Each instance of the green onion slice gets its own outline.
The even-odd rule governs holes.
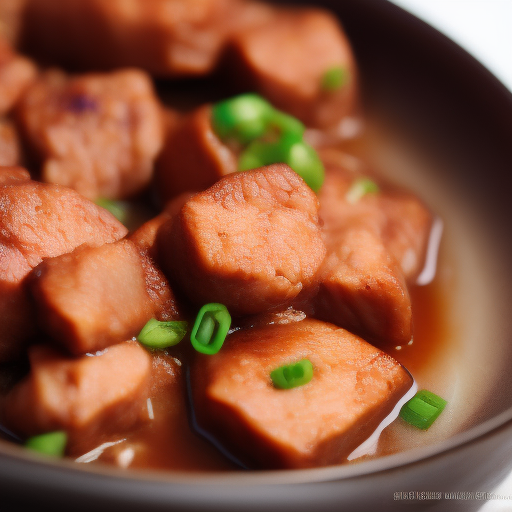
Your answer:
[[[345,67],[341,66],[334,66],[325,71],[326,72],[322,75],[321,82],[321,90],[328,92],[332,92],[336,91],[340,89],[347,84],[349,77],[349,72]]]
[[[292,169],[303,178],[307,185],[315,192],[319,191],[325,179],[325,171],[322,163],[315,150],[310,146],[304,142],[297,142],[289,147],[287,162]]]
[[[248,146],[246,150],[241,153],[238,163],[238,170],[243,171],[275,163],[285,163],[290,166],[293,170],[303,178],[306,183],[313,191],[318,192],[325,178],[325,173],[323,165],[315,150],[303,141],[297,141],[293,135],[289,136],[285,135],[277,143],[268,143],[260,141],[255,141]]]
[[[298,362],[288,365],[284,365],[274,370],[270,374],[270,376],[274,386],[279,389],[290,389],[304,385],[310,382],[313,376],[313,365],[309,359],[303,359]]]
[[[361,178],[355,180],[350,187],[346,194],[345,198],[349,203],[354,204],[358,202],[361,198],[367,194],[378,193],[379,189],[378,185],[372,180],[368,178]]]
[[[127,223],[129,216],[129,207],[128,203],[121,201],[117,201],[111,200],[104,198],[98,198],[95,202],[97,205],[107,210],[122,223],[125,224]]]
[[[67,434],[63,431],[55,431],[53,432],[47,433],[31,437],[25,443],[25,447],[31,450],[47,455],[57,457],[61,457],[64,455],[67,442]]]
[[[214,104],[212,108],[212,125],[215,132],[222,141],[234,140],[239,143],[245,144],[264,135],[267,131],[269,119],[272,117],[274,110],[270,103],[257,94],[243,94]]]
[[[215,303],[210,303],[203,306],[200,310],[196,318],[190,337],[192,345],[196,351],[204,354],[211,355],[216,354],[221,348],[225,340],[231,324],[231,317],[227,309],[223,304]]]
[[[281,111],[274,109],[273,113],[269,120],[269,129],[272,131],[276,131],[279,137],[283,135],[287,136],[288,138],[292,137],[297,142],[302,140],[305,130],[304,124],[294,117]]]
[[[426,431],[434,422],[444,409],[447,403],[444,399],[433,393],[427,390],[421,390],[410,400],[403,406],[400,412],[400,417],[407,422],[415,427]]]
[[[185,321],[159,321],[154,318],[151,318],[142,329],[137,337],[139,342],[151,348],[161,349],[176,345],[185,337],[187,330],[189,324]]]

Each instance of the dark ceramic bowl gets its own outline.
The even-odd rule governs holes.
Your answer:
[[[154,473],[130,472],[101,467],[85,468],[70,461],[48,462],[26,453],[15,445],[0,441],[0,510],[24,510],[27,504],[66,510],[167,510],[180,511],[207,510],[223,512],[266,510],[300,511],[437,510],[476,510],[483,504],[482,500],[512,468],[512,326],[512,272],[509,262],[512,246],[512,171],[512,95],[482,66],[447,38],[411,15],[383,0],[325,0],[316,2],[338,13],[353,43],[360,66],[366,108],[395,155],[409,155],[392,164],[394,155],[385,157],[391,176],[415,190],[443,217],[446,227],[443,244],[454,289],[448,302],[454,340],[450,357],[438,361],[440,376],[451,383],[451,412],[443,422],[450,434],[398,453],[357,464],[301,471],[245,472],[214,474]],[[465,492],[481,493],[468,500],[457,494]],[[424,490],[439,494],[414,495]]]

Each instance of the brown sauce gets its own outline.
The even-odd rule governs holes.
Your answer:
[[[168,374],[168,383],[157,389],[151,400],[154,419],[145,422],[143,426],[123,437],[119,437],[111,441],[125,440],[104,450],[98,461],[122,466],[127,464],[130,468],[202,472],[235,470],[239,467],[227,458],[212,444],[194,431],[191,427],[191,414],[188,403],[186,376],[186,366],[192,355],[191,351],[183,347],[175,355],[181,365],[176,364],[171,349],[165,359],[172,370]],[[424,286],[412,286],[410,290],[413,305],[414,323],[414,338],[412,344],[387,351],[408,369],[421,387],[421,376],[436,360],[436,356],[447,341],[449,329],[446,317],[446,290],[441,280],[436,278],[431,284]],[[396,451],[396,447],[390,445],[394,437],[384,430],[377,455]]]

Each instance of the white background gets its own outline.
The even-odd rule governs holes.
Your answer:
[[[447,35],[479,60],[499,79],[512,91],[512,0],[390,0],[396,4],[411,12]],[[480,512],[512,512],[512,500],[493,500],[488,502],[481,508]],[[512,496],[512,472],[505,481],[493,492],[498,495]],[[488,489],[471,489],[471,491],[488,491]]]

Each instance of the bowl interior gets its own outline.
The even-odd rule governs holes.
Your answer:
[[[512,358],[512,320],[509,313],[512,305],[512,273],[508,259],[512,245],[512,231],[508,225],[511,216],[512,166],[512,96],[497,80],[470,56],[438,32],[390,3],[380,0],[315,1],[338,13],[351,40],[360,66],[364,100],[370,122],[371,158],[390,179],[415,191],[443,220],[445,226],[438,277],[446,296],[441,299],[448,323],[444,335],[450,339],[436,350],[435,362],[426,366],[422,379],[424,386],[434,391],[442,389],[451,406],[434,429],[419,441],[398,430],[391,432],[400,439],[397,445],[406,451],[380,459],[346,466],[294,472],[239,473],[226,475],[130,474],[107,468],[77,470],[71,462],[47,463],[37,461],[4,442],[0,442],[0,474],[19,471],[20,479],[59,489],[59,476],[64,474],[68,492],[80,486],[80,478],[91,473],[112,480],[110,500],[120,488],[113,483],[137,478],[148,490],[152,481],[194,484],[182,500],[198,505],[199,495],[216,496],[226,504],[240,498],[233,484],[250,481],[262,484],[291,484],[303,482],[324,482],[374,473],[434,455],[467,442],[512,419],[512,373],[509,369]],[[168,501],[176,503],[176,495],[169,491]],[[209,490],[197,494],[197,486],[206,486]],[[106,490],[101,490],[103,498],[110,493]]]

